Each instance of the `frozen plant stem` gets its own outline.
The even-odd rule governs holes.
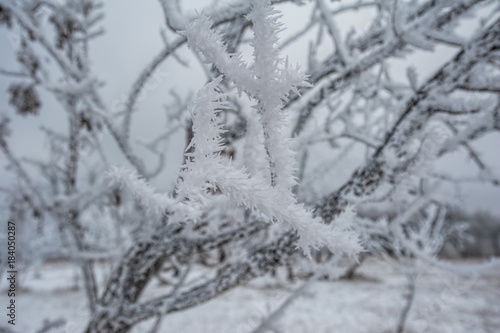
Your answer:
[[[408,278],[409,282],[408,289],[408,293],[406,296],[406,301],[404,306],[400,314],[395,333],[403,333],[405,325],[413,303],[416,291],[416,284],[417,278],[416,274],[409,274]]]

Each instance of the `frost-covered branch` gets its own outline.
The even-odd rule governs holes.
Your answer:
[[[20,29],[18,45],[11,45],[19,67],[0,70],[3,79],[16,80],[9,86],[8,101],[21,120],[39,115],[65,121],[40,128],[49,143],[43,157],[23,157],[13,142],[7,116],[0,118],[0,151],[16,181],[0,190],[8,198],[9,218],[18,221],[37,238],[29,247],[38,250],[42,242],[52,243],[35,254],[43,260],[46,252],[54,253],[79,264],[91,314],[87,332],[125,332],[143,320],[159,318],[154,329],[160,330],[162,316],[198,306],[255,278],[305,259],[304,253],[318,260],[312,269],[317,269],[322,261],[346,255],[354,258],[360,250],[360,234],[369,252],[415,258],[439,267],[446,267],[434,257],[448,230],[443,227],[443,210],[451,200],[431,191],[437,183],[458,187],[476,180],[497,185],[500,179],[484,154],[472,141],[500,130],[500,109],[498,104],[500,56],[498,9],[484,15],[477,9],[493,0],[425,1],[355,1],[350,3],[321,1],[215,1],[199,15],[187,11],[180,0],[160,0],[158,6],[165,16],[162,48],[139,73],[122,105],[109,110],[100,95],[103,83],[93,72],[89,54],[90,41],[104,31],[95,25],[103,18],[102,4],[93,0],[59,2],[31,0],[16,3],[0,0],[0,26]],[[206,84],[197,95],[182,91],[183,96],[165,94],[169,123],[148,141],[138,140],[135,123],[142,115],[138,103],[141,93],[160,66],[172,58],[184,67],[188,62],[181,57],[188,46],[204,64]],[[272,5],[283,2],[306,6],[297,30],[284,44],[309,43],[308,77],[281,55],[278,38],[281,30],[280,16]],[[458,53],[429,76],[411,65],[402,81],[391,68],[394,59],[404,58],[415,51],[428,50],[440,45],[452,46]],[[478,176],[455,177],[431,167],[434,161],[462,147],[478,168]],[[188,144],[176,184],[163,184],[171,157],[170,143],[178,129],[186,131]],[[157,275],[173,267],[184,275],[153,299],[143,293]],[[337,26],[344,14],[363,8],[371,19],[364,28]],[[481,20],[479,32],[467,41],[455,33],[466,16]],[[93,265],[99,260],[120,259],[104,285],[95,276]],[[410,310],[415,285],[410,283],[410,296],[401,316],[401,330]],[[362,215],[372,206],[391,217],[384,220]],[[63,112],[51,114],[44,102],[50,94]],[[109,138],[119,152],[120,162],[108,149]],[[140,156],[145,151],[155,155],[154,164]],[[202,278],[190,279],[199,274],[198,265],[205,265]],[[273,322],[289,302],[268,319]],[[349,178],[352,165],[361,165]],[[200,68],[181,68],[193,74]],[[110,166],[125,161],[125,166],[117,168]],[[263,323],[270,331],[277,328]]]
[[[374,192],[388,176],[385,167],[387,161],[385,157],[389,151],[404,152],[404,146],[430,118],[431,114],[427,112],[428,105],[426,103],[429,97],[435,96],[441,93],[447,93],[457,88],[460,83],[473,69],[475,65],[488,58],[490,51],[500,46],[499,38],[500,32],[500,20],[497,20],[478,35],[453,59],[442,67],[433,77],[429,79],[407,103],[405,109],[393,126],[387,133],[384,141],[375,152],[365,167],[356,171],[348,182],[335,192],[331,193],[316,212],[326,220],[330,220],[343,210],[343,206],[347,204],[349,196],[359,197],[368,195]]]
[[[356,41],[364,55],[358,56],[358,60],[350,66],[337,73],[339,67],[335,65],[339,58],[335,56],[323,62],[322,66],[318,66],[319,71],[311,75],[310,82],[314,83],[315,87],[304,93],[304,97],[294,96],[286,106],[299,110],[299,116],[296,121],[293,132],[296,137],[304,128],[314,109],[322,103],[331,93],[345,89],[362,73],[409,46],[404,40],[396,38],[385,40],[383,27],[380,31],[375,31]],[[456,1],[449,10],[442,13],[435,2],[426,2],[407,17],[407,26],[411,24],[414,29],[418,27],[426,31],[433,31],[441,28],[463,15],[483,1],[474,0]],[[424,19],[426,24],[417,25]]]
[[[317,0],[317,4],[319,9],[321,13],[322,19],[327,27],[330,34],[333,40],[340,62],[343,66],[347,66],[350,62],[349,55],[344,45],[337,27],[336,24],[329,13],[328,8],[324,1],[325,0]]]
[[[304,284],[298,288],[281,304],[279,308],[274,311],[266,318],[262,322],[252,333],[265,333],[269,331],[269,330],[274,331],[276,330],[276,321],[280,319],[284,314],[288,307],[290,307],[297,298],[302,297],[307,297],[311,295],[307,291],[307,286],[308,288],[312,279],[311,279],[303,283]]]
[[[266,179],[259,175],[250,175],[244,170],[225,165],[219,153],[223,150],[221,135],[222,129],[218,123],[216,111],[227,107],[222,101],[225,96],[217,94],[214,90],[223,78],[220,77],[208,85],[200,94],[192,112],[194,137],[190,145],[194,147],[194,153],[187,153],[188,160],[180,176],[182,180],[178,186],[177,193],[180,198],[188,200],[186,204],[192,211],[201,213],[201,208],[206,206],[211,193],[220,190],[238,204],[243,204],[249,209],[256,209],[270,220],[288,224],[297,230],[300,236],[299,244],[306,253],[311,248],[326,246],[337,252],[344,252],[351,256],[359,250],[355,234],[347,231],[348,222],[338,224],[342,227],[334,229],[322,224],[319,219],[312,219],[307,211],[297,203],[292,191],[295,181],[293,173],[294,157],[284,130],[286,118],[281,109],[281,101],[286,99],[289,91],[297,91],[297,86],[306,84],[304,76],[291,69],[286,61],[283,68],[277,66],[283,62],[275,45],[277,41],[276,33],[278,26],[276,14],[267,1],[255,1],[248,17],[252,21],[255,37],[253,42],[255,63],[251,71],[239,56],[228,56],[219,34],[210,30],[211,22],[203,15],[187,27],[186,32],[188,43],[196,52],[200,52],[234,82],[239,91],[243,91],[257,100],[257,108],[264,136],[264,146],[269,161],[271,177],[271,184],[266,184]],[[184,218],[197,220],[197,216],[182,216]]]

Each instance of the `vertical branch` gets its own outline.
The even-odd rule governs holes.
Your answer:
[[[332,38],[338,56],[340,61],[343,66],[347,66],[349,62],[349,57],[348,53],[346,49],[342,43],[341,37],[339,32],[337,26],[331,17],[327,6],[323,0],[317,0],[317,4],[320,10],[322,19],[327,27],[328,31]]]
[[[416,281],[417,279],[416,274],[412,274],[410,273],[408,277],[409,281],[408,289],[408,293],[406,297],[406,302],[400,314],[396,328],[396,333],[403,333],[406,321],[413,303],[416,291]]]
[[[69,125],[68,154],[65,171],[65,195],[70,196],[77,192],[77,182],[78,166],[80,155],[79,149],[80,143],[80,131],[79,116],[75,108],[76,101],[74,97],[69,97],[65,104],[68,113],[69,121]],[[89,304],[90,312],[94,314],[97,300],[97,289],[94,270],[92,260],[83,258],[85,259],[81,259],[81,266],[84,277],[84,282]],[[88,249],[85,243],[85,235],[84,230],[79,221],[80,212],[71,207],[67,213],[67,224],[71,231],[76,247],[79,252],[84,252]]]

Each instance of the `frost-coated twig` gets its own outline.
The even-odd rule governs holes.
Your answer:
[[[87,332],[116,332],[121,331],[112,329],[114,321],[118,318],[113,318],[113,315],[129,319],[122,325],[132,325],[141,319],[137,317],[144,316],[148,318],[157,315],[160,308],[165,309],[166,313],[173,311],[167,304],[176,304],[167,294],[157,305],[162,307],[147,306],[148,312],[139,309],[137,314],[134,309],[140,305],[133,305],[138,299],[146,285],[165,260],[174,254],[180,256],[209,251],[238,240],[245,239],[262,230],[265,225],[259,222],[253,222],[234,230],[220,234],[215,237],[209,237],[198,239],[190,239],[182,236],[183,226],[168,226],[160,230],[148,241],[137,244],[131,248],[108,280],[107,286],[99,300],[99,310],[92,320],[88,327]],[[289,253],[285,251],[295,251],[294,247],[278,250],[279,246],[290,245],[297,237],[294,233],[290,233],[287,245],[283,241],[273,246],[274,250],[264,251],[269,256],[254,255],[257,261],[259,257],[261,261],[259,273],[267,272],[271,267],[281,264],[280,254]],[[222,281],[226,290],[248,280],[253,276],[249,270],[239,269],[240,278],[229,285],[225,285],[226,275],[232,274],[228,271],[215,279],[210,285],[215,285]],[[183,299],[188,291],[173,296],[176,300]],[[112,309],[118,304],[123,304],[118,312]],[[211,294],[207,300],[218,295],[219,291]],[[194,293],[199,287],[195,287],[190,293]],[[269,257],[273,252],[275,256]]]
[[[383,32],[374,32],[359,42],[363,44],[363,48],[369,50],[365,56],[359,57],[357,61],[341,72],[335,73],[339,68],[328,64],[335,63],[335,59],[329,59],[321,66],[317,66],[322,70],[310,76],[310,81],[315,84],[315,88],[305,92],[304,97],[294,96],[285,106],[286,108],[291,107],[298,109],[300,113],[293,130],[293,135],[298,136],[305,126],[313,111],[328,96],[333,92],[344,89],[356,79],[359,75],[391,56],[408,45],[404,40],[394,38],[381,43],[383,36]],[[435,16],[430,23],[428,22],[421,28],[427,31],[432,31],[437,28],[441,28],[467,12],[477,4],[484,1],[479,0],[457,1],[449,11]],[[408,15],[409,24],[417,25],[421,17],[432,16],[436,13],[434,2],[426,2],[418,9],[414,15]]]
[[[160,309],[165,309],[165,313],[177,312],[203,303],[234,287],[242,284],[258,276],[261,276],[275,267],[284,263],[289,255],[295,252],[293,244],[297,241],[297,234],[293,231],[289,231],[278,240],[255,252],[244,262],[237,264],[226,270],[220,275],[202,285],[194,287],[190,290],[180,293],[177,297],[173,299],[162,297],[155,298],[142,304],[133,305],[126,309],[123,318],[128,318],[125,325],[131,325],[151,317]]]
[[[127,100],[124,120],[122,125],[124,138],[128,138],[130,128],[131,114],[133,111],[139,95],[147,81],[163,61],[171,55],[175,55],[175,51],[188,41],[185,37],[180,37],[163,49],[142,72],[135,82]],[[246,1],[242,1],[238,4],[229,4],[227,10],[218,8],[218,12],[210,13],[214,21],[214,26],[230,22],[247,14],[250,10],[250,4]],[[177,4],[173,4],[171,0],[160,0],[163,10],[169,15],[166,15],[167,24],[175,30],[184,30],[184,23],[189,19],[182,17],[178,17],[179,12],[177,9]]]
[[[194,147],[194,152],[185,154],[188,158],[180,176],[182,180],[178,183],[177,194],[181,200],[180,204],[185,205],[183,212],[194,212],[200,215],[210,198],[210,193],[219,189],[237,204],[243,204],[249,209],[255,209],[264,215],[271,221],[287,224],[297,230],[299,235],[299,245],[306,254],[312,249],[326,246],[338,253],[342,252],[352,256],[359,252],[360,247],[353,232],[347,229],[349,212],[342,219],[346,223],[340,223],[338,228],[328,227],[318,219],[311,218],[310,213],[298,204],[292,190],[296,182],[294,175],[295,154],[292,150],[284,128],[286,124],[286,116],[282,109],[282,100],[286,100],[290,90],[298,94],[298,87],[306,85],[305,76],[281,59],[276,45],[279,26],[277,12],[271,8],[269,1],[257,0],[252,2],[252,12],[246,17],[253,22],[254,36],[252,43],[254,50],[254,66],[250,67],[242,59],[240,55],[229,55],[219,33],[211,30],[212,22],[205,15],[186,25],[186,33],[188,44],[193,51],[201,53],[206,58],[206,62],[213,63],[229,78],[233,81],[240,92],[244,92],[251,98],[257,101],[255,108],[258,112],[264,138],[263,146],[268,158],[270,178],[270,185],[264,175],[250,174],[244,169],[237,169],[224,163],[220,155],[223,149],[222,128],[218,123],[218,111],[227,108],[226,96],[217,92],[216,88],[223,78],[217,78],[200,91],[192,112],[194,137],[188,148]],[[179,220],[198,220],[197,216],[191,213],[187,216],[181,216]],[[251,133],[250,140],[255,140],[259,133]],[[250,166],[249,170],[258,170],[259,166]]]
[[[131,117],[137,100],[143,88],[147,81],[159,66],[167,57],[171,55],[186,42],[186,38],[180,37],[173,42],[169,45],[164,47],[164,48],[151,62],[145,70],[141,74],[135,82],[129,95],[128,99],[126,103],[125,116],[121,127],[122,129],[120,136],[123,140],[128,140],[131,122]]]
[[[427,110],[428,106],[425,102],[431,97],[437,95],[441,92],[446,93],[454,90],[473,69],[475,65],[489,58],[490,51],[500,46],[500,20],[497,20],[478,35],[453,59],[444,65],[434,76],[429,79],[407,103],[405,109],[393,126],[387,133],[384,141],[378,148],[365,167],[356,171],[349,182],[345,183],[340,189],[330,194],[315,212],[328,221],[342,211],[342,207],[348,203],[347,197],[350,193],[357,197],[373,193],[387,175],[384,166],[387,162],[384,156],[391,150],[402,151],[405,144],[432,115]]]
[[[0,147],[3,153],[7,158],[14,168],[16,172],[19,176],[25,183],[32,193],[32,194],[36,196],[40,203],[44,207],[49,207],[45,200],[43,196],[38,189],[34,184],[33,181],[25,169],[20,162],[14,155],[11,150],[5,138],[0,136]],[[7,126],[6,122],[4,126]]]
[[[350,62],[349,55],[344,45],[339,32],[337,26],[329,12],[328,8],[324,0],[316,0],[317,4],[321,14],[322,19],[327,27],[330,34],[332,38],[340,61],[343,66],[347,66]]]
[[[178,293],[180,289],[184,284],[193,266],[194,260],[194,256],[192,255],[187,266],[179,280],[175,285],[174,284],[173,290],[166,296],[171,298],[175,297]],[[163,316],[162,314],[159,314],[155,323],[153,327],[150,332],[151,333],[157,333],[160,328]]]
[[[398,333],[403,333],[406,322],[412,305],[415,297],[416,289],[417,278],[414,274],[409,277],[409,283],[407,293],[405,297],[405,303],[403,308],[399,316],[398,321],[395,332]]]
[[[18,21],[21,26],[29,32],[34,35],[36,40],[41,44],[56,62],[63,72],[69,75],[77,81],[81,81],[84,77],[84,74],[76,70],[74,66],[68,62],[62,54],[52,46],[52,45],[45,37],[42,33],[32,22],[30,18],[27,18],[25,14],[16,6],[11,4],[7,1],[2,0],[0,3],[3,7],[11,11]]]
[[[286,310],[293,304],[297,298],[302,297],[311,297],[307,290],[311,283],[315,279],[311,278],[305,282],[298,288],[274,311],[262,321],[262,323],[251,333],[265,333],[269,331],[269,330],[274,331],[278,329],[275,326],[280,318],[284,315]]]

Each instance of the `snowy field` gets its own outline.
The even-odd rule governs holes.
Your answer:
[[[403,305],[408,283],[405,277],[385,262],[378,259],[369,259],[363,264],[354,280],[333,282],[315,281],[307,286],[305,295],[296,298],[278,322],[282,332],[290,333],[311,332],[393,332]],[[410,313],[405,332],[438,332],[442,333],[479,332],[500,332],[500,271],[483,274],[466,274],[458,275],[431,268],[425,268],[419,276],[416,298]],[[172,314],[163,318],[160,332],[208,333],[251,332],[260,324],[261,320],[285,301],[292,291],[303,284],[299,281],[292,285],[265,277],[225,294],[221,297],[191,310]],[[78,270],[67,263],[53,263],[42,266],[40,277],[35,277],[34,269],[27,270],[18,289],[16,300],[18,304],[16,332],[31,333],[41,326],[45,319],[66,318],[66,324],[50,332],[82,332],[87,319],[87,313],[84,293],[79,287]],[[146,290],[145,297],[152,297],[165,290],[155,282]],[[153,320],[134,328],[133,332],[149,332]],[[6,304],[5,274],[2,278],[0,304]],[[463,268],[476,264],[468,261],[454,262]],[[101,267],[101,273],[106,274],[109,268]],[[3,317],[0,326],[6,326],[5,314]]]

